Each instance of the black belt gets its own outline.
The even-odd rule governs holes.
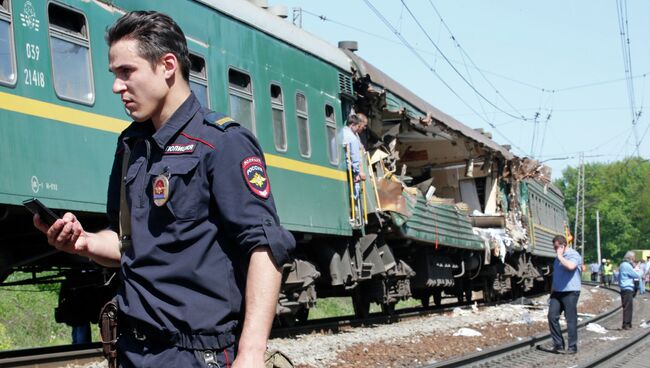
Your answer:
[[[235,343],[235,330],[238,325],[238,321],[231,321],[221,326],[222,331],[216,331],[208,333],[188,333],[176,331],[161,330],[149,325],[140,322],[121,314],[118,323],[118,328],[121,336],[126,335],[136,340],[148,345],[169,346],[174,346],[186,349],[195,350],[225,349]]]

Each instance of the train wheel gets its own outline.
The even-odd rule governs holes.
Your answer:
[[[381,304],[382,314],[386,315],[391,317],[395,315],[395,309],[396,303],[394,302],[390,303],[383,303]]]
[[[369,314],[370,306],[370,301],[368,297],[364,295],[360,290],[356,290],[352,296],[353,305],[355,316],[359,319],[364,319],[368,318]]]
[[[308,319],[310,309],[308,308],[303,308],[296,313],[296,319],[300,324],[305,323]]]
[[[483,298],[484,302],[489,303],[494,301],[494,294],[493,281],[490,279],[484,279],[483,292]]]
[[[421,298],[420,299],[421,303],[423,307],[428,308],[430,305],[430,296],[428,293],[427,295]]]
[[[442,303],[442,291],[440,290],[434,290],[433,295],[434,304],[436,307],[440,307]]]

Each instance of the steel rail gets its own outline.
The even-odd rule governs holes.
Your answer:
[[[532,348],[544,341],[550,339],[550,333],[539,334],[517,341],[505,344],[478,352],[446,360],[423,366],[423,368],[444,368],[465,367],[471,364],[475,364],[482,363],[496,359],[496,358],[506,356],[521,349],[528,348]],[[587,324],[604,320],[610,317],[621,309],[621,306],[619,305],[599,315],[579,323],[577,328],[581,329],[585,328]],[[617,289],[600,287],[603,289],[618,293]],[[583,285],[597,285],[599,284],[588,282],[582,282]],[[566,327],[561,331],[566,334]]]

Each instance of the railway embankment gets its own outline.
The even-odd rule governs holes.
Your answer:
[[[515,341],[534,335],[548,331],[546,315],[548,295],[530,299],[528,305],[502,304],[494,306],[462,307],[449,312],[405,320],[396,323],[346,329],[335,333],[314,333],[291,338],[270,340],[270,347],[284,351],[300,368],[351,367],[355,368],[380,367],[418,367]],[[597,287],[583,286],[579,303],[579,318],[583,320],[606,311],[617,305],[620,301],[617,295]]]

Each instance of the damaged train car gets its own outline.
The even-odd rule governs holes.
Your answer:
[[[489,300],[547,286],[553,254],[551,237],[565,232],[566,218],[562,195],[550,182],[550,172],[535,161],[513,155],[508,148],[493,141],[488,133],[468,127],[433,107],[355,53],[353,42],[336,47],[286,21],[278,8],[264,8],[245,0],[187,0],[168,2],[153,0],[64,0],[48,1],[0,0],[0,33],[10,42],[0,43],[0,91],[0,149],[3,171],[11,174],[0,179],[0,287],[22,283],[61,282],[61,297],[56,319],[74,326],[97,318],[99,306],[114,292],[115,270],[104,269],[83,258],[55,251],[32,225],[31,216],[20,203],[33,196],[60,213],[72,210],[89,231],[105,228],[106,189],[117,136],[129,123],[118,97],[111,93],[112,76],[106,70],[107,47],[102,34],[123,12],[145,8],[172,14],[187,36],[191,57],[190,86],[205,107],[228,114],[255,134],[265,152],[267,170],[281,223],[298,241],[294,262],[283,266],[283,283],[277,307],[278,319],[290,324],[305,319],[318,299],[334,296],[352,297],[357,315],[366,316],[371,303],[377,303],[389,314],[399,300],[413,298],[438,305],[445,296],[468,302],[473,292],[482,290],[484,299]],[[368,115],[369,127],[361,137],[366,180],[361,183],[361,195],[354,197],[342,144],[337,138],[351,111]],[[63,68],[60,56],[69,47],[80,50],[69,63],[80,68]],[[46,29],[40,33],[18,21],[26,13]],[[20,52],[27,45],[28,52],[38,45],[38,58]],[[18,270],[22,272],[20,280],[7,277]],[[60,83],[79,79],[77,85]],[[180,175],[169,180],[186,180]]]
[[[321,290],[338,285],[351,290],[356,313],[364,317],[371,302],[380,304],[385,311],[392,311],[397,301],[414,297],[427,307],[432,299],[439,306],[444,295],[456,297],[460,301],[471,301],[473,291],[481,290],[486,301],[502,297],[516,297],[536,287],[547,289],[554,255],[551,237],[565,234],[567,222],[562,193],[550,183],[550,169],[533,160],[514,156],[508,148],[493,141],[489,133],[471,129],[427,103],[354,53],[355,44],[352,49],[342,49],[352,62],[353,96],[349,103],[354,111],[369,116],[369,128],[362,137],[366,151],[365,166],[369,174],[358,205],[351,196],[351,208],[364,208],[356,214],[351,210],[351,223],[361,223],[358,235],[345,245],[331,243],[319,247],[320,261],[329,260],[327,267],[313,268],[322,270]]]

